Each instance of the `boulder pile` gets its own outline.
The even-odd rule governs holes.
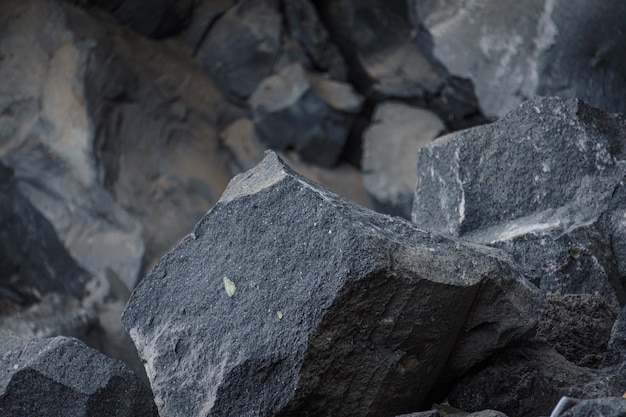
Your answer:
[[[540,417],[622,416],[626,413],[626,244],[626,83],[624,58],[626,9],[622,1],[511,1],[253,0],[114,0],[4,0],[0,6],[0,416],[323,417]]]

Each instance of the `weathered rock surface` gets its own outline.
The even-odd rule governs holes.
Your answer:
[[[623,180],[626,173],[626,155],[624,151],[626,124],[621,116],[606,114],[575,99],[540,98],[527,102],[496,123],[450,134],[419,150],[417,185],[412,218],[415,224],[475,242],[505,248],[520,263],[525,273],[548,292],[600,294],[612,307],[618,307],[626,300],[623,285],[625,251],[623,246],[625,202]]]
[[[563,2],[551,0],[535,0],[522,2],[494,0],[464,1],[419,0],[410,2],[415,28],[426,29],[434,57],[448,69],[452,75],[472,81],[482,109],[488,117],[499,117],[518,106],[522,102],[537,95],[579,98],[610,112],[626,112],[626,98],[623,92],[626,88],[626,61],[622,52],[626,47],[626,37],[621,29],[626,18],[626,4],[620,0],[605,1],[600,5],[590,0]]]
[[[362,167],[365,186],[372,197],[378,211],[407,218],[411,217],[412,208],[415,191],[415,179],[417,174],[416,159],[418,149],[429,143],[445,130],[445,125],[436,115],[429,111],[409,106],[399,102],[385,102],[376,107],[370,127],[363,134],[363,156]]]
[[[324,190],[291,171],[272,153],[256,168],[233,179],[217,205],[202,220],[191,233],[145,277],[132,294],[122,319],[144,360],[160,414],[169,416],[280,415],[385,415],[416,410],[452,355],[459,359],[453,371],[466,371],[491,353],[523,337],[533,329],[541,299],[536,290],[494,250],[451,240],[419,229],[405,221],[373,213]]]
[[[295,149],[304,160],[324,166],[331,166],[336,163],[345,143],[354,115],[360,111],[362,103],[361,97],[355,93],[349,84],[327,79],[320,75],[306,72],[300,64],[294,64],[284,68],[277,73],[263,80],[251,96],[249,101],[257,134],[263,143],[275,150]]]
[[[518,347],[507,350],[490,359],[478,369],[459,379],[454,385],[448,396],[449,404],[466,411],[478,411],[486,408],[498,410],[511,417],[548,415],[563,395],[578,398],[592,398],[621,395],[623,390],[613,373],[578,366],[569,361],[548,346],[535,343],[527,346]]]
[[[120,362],[106,357],[75,339],[63,337],[34,340],[22,340],[7,332],[0,330],[0,415],[13,417],[48,416],[52,417],[65,416],[158,416],[149,391],[134,374]]]
[[[593,368],[597,368],[603,364],[607,351],[607,347],[617,315],[616,311],[605,303],[599,296],[587,294],[565,295],[549,294],[547,298],[547,303],[538,324],[537,337],[544,339],[559,353],[572,362],[578,365]]]
[[[593,417],[597,416],[610,417],[618,417],[626,415],[626,399],[618,397],[614,397],[610,398],[590,399],[582,400],[582,401],[562,414],[558,417]]]

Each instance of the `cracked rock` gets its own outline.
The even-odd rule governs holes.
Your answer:
[[[626,125],[622,116],[607,114],[576,99],[538,98],[522,105],[499,121],[492,124],[454,133],[439,139],[419,150],[417,184],[412,219],[418,225],[482,244],[492,245],[509,251],[530,278],[548,292],[599,294],[615,309],[625,301],[623,279],[626,275],[624,246],[626,202],[623,182],[626,171],[626,162],[623,139],[626,135]]]
[[[523,339],[534,327],[542,299],[536,289],[504,259],[500,251],[460,242],[424,231],[403,220],[374,213],[325,190],[294,173],[272,152],[255,168],[234,178],[214,208],[200,221],[194,230],[143,279],[129,300],[122,320],[143,358],[161,416],[271,416],[306,415],[361,416],[411,412],[418,409],[451,356],[458,358],[454,367],[447,366],[447,376],[464,371],[515,340]]]

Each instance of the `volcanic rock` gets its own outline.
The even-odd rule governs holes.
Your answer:
[[[158,416],[149,391],[134,374],[121,363],[85,346],[82,342],[72,338],[60,337],[45,339],[22,340],[7,332],[0,330],[0,413],[4,416],[21,417],[40,416],[44,417],[73,416],[154,416]]]
[[[277,0],[242,0],[226,11],[214,24],[197,50],[196,57],[225,96],[236,101],[246,99],[256,88],[259,83],[273,72],[275,63],[281,52],[281,36],[283,29],[282,17],[279,12]]]
[[[362,416],[416,411],[452,354],[460,358],[454,371],[465,371],[495,351],[524,336],[533,329],[542,297],[496,250],[466,244],[418,229],[409,222],[374,213],[324,190],[294,173],[272,152],[256,168],[234,178],[216,206],[198,224],[195,229],[144,278],[131,296],[122,319],[144,360],[160,414],[169,416],[280,415],[307,415]]]
[[[594,398],[621,394],[619,386],[611,374],[575,365],[546,345],[535,343],[527,346],[515,347],[500,353],[483,364],[479,368],[456,381],[448,396],[449,404],[466,411],[478,411],[486,408],[498,410],[511,417],[548,415],[563,395],[578,398]]]
[[[431,48],[435,59],[446,67],[452,75],[472,81],[483,112],[489,117],[499,117],[512,110],[525,100],[537,95],[579,98],[610,112],[626,112],[626,96],[622,93],[626,88],[626,62],[622,52],[626,47],[626,37],[621,29],[626,18],[626,3],[620,0],[611,0],[598,4],[592,0],[579,0],[564,2],[549,0],[536,0],[521,2],[513,0],[483,0],[468,2],[461,0],[420,0],[409,2],[415,29],[428,32],[422,43]]]
[[[548,294],[546,306],[538,323],[537,336],[545,340],[558,352],[572,362],[578,365],[597,369],[604,362],[610,337],[617,315],[614,309],[607,305],[599,296],[588,294],[568,294],[564,295]]]
[[[81,300],[85,293],[85,286],[92,276],[77,264],[59,240],[53,226],[18,190],[13,171],[0,163],[0,297],[9,299],[16,303],[27,305],[39,300],[45,295],[55,293],[66,295]]]
[[[410,106],[397,102],[385,102],[376,107],[370,127],[363,134],[363,157],[362,166],[364,177],[364,182],[378,210],[384,213],[410,218],[415,190],[415,180],[417,172],[416,163],[417,149],[429,143],[441,133],[445,127],[441,120],[432,112]]]
[[[419,150],[417,185],[412,219],[418,225],[475,242],[503,248],[510,252],[529,277],[548,292],[600,294],[612,307],[617,308],[626,300],[622,280],[626,273],[624,262],[626,255],[622,241],[626,225],[623,220],[626,209],[623,181],[626,170],[626,157],[623,139],[626,135],[626,125],[622,116],[606,114],[575,99],[538,98],[524,104],[497,122],[448,135]]]
[[[610,417],[618,417],[626,415],[626,399],[618,397],[608,397],[610,398],[590,399],[582,400],[581,402],[558,416],[561,417],[593,417],[597,416]]]
[[[272,149],[279,150],[294,148],[304,160],[324,166],[332,166],[337,162],[346,140],[353,116],[360,111],[362,101],[349,84],[327,79],[318,74],[309,73],[298,63],[286,67],[277,73],[263,80],[250,98],[249,103],[251,107],[256,131],[261,141]]]

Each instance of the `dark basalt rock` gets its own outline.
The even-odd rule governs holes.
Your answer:
[[[623,139],[626,135],[626,125],[622,116],[606,114],[575,99],[540,98],[527,102],[496,123],[450,134],[419,150],[417,185],[412,218],[416,224],[478,243],[491,245],[505,249],[520,263],[525,273],[547,291],[562,293],[598,293],[615,309],[626,300],[623,285],[625,252],[623,247],[625,203],[623,181],[626,171],[626,158]]]
[[[324,166],[333,166],[337,161],[345,144],[352,120],[361,108],[362,100],[349,84],[328,79],[319,74],[308,73],[300,64],[292,64],[262,81],[249,100],[255,125],[255,130],[262,142],[272,149],[281,150],[292,148],[296,150],[304,160]]]
[[[205,39],[198,48],[196,56],[200,63],[206,70],[226,97],[236,101],[246,99],[256,88],[262,79],[270,75],[281,52],[281,37],[284,30],[281,15],[278,11],[278,0],[242,0],[228,10],[210,29]]]
[[[605,303],[599,296],[587,294],[565,295],[549,294],[547,298],[546,307],[538,324],[537,336],[545,340],[558,352],[572,362],[578,365],[593,368],[597,368],[603,364],[607,351],[607,347],[617,315],[616,311]]]
[[[626,47],[626,37],[622,29],[626,16],[626,3],[620,0],[605,1],[600,4],[591,0],[577,0],[566,2],[546,0],[535,0],[520,2],[513,0],[482,0],[468,3],[462,0],[414,0],[410,2],[415,30],[426,30],[433,55],[452,75],[470,80],[473,84],[482,109],[488,117],[500,117],[524,101],[538,95],[579,98],[610,112],[626,112],[626,96],[622,93],[626,88],[626,60],[622,52]]]
[[[551,411],[563,395],[578,398],[594,398],[606,396],[621,395],[621,388],[612,373],[577,366],[546,345],[535,343],[527,346],[518,347],[507,350],[490,359],[478,368],[459,379],[453,386],[448,396],[450,404],[465,411],[477,411],[487,408],[501,411],[511,417],[550,415]]]
[[[387,415],[417,410],[452,356],[456,366],[447,366],[446,378],[467,370],[499,349],[527,335],[534,327],[542,297],[496,250],[466,244],[418,229],[410,223],[368,211],[312,184],[283,165],[275,154],[269,154],[258,167],[234,178],[220,200],[188,236],[143,279],[130,298],[122,319],[144,360],[160,413],[169,416],[214,416],[237,415],[262,416],[324,415],[345,416]]]
[[[18,304],[27,305],[35,302],[48,294],[59,293],[80,301],[85,293],[85,285],[92,278],[90,274],[78,265],[59,240],[52,224],[19,192],[13,171],[0,163],[0,298],[7,298]]]
[[[100,416],[141,417],[158,416],[150,392],[133,373],[120,362],[105,356],[75,339],[64,337],[46,339],[22,340],[7,332],[0,330],[0,415],[17,417]]]

